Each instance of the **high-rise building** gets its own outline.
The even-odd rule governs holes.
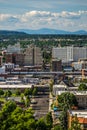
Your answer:
[[[62,62],[69,62],[74,61],[78,61],[79,58],[87,58],[87,48],[85,47],[80,47],[68,46],[66,47],[56,47],[55,49],[55,46],[52,50],[52,58],[57,58],[62,60]]]
[[[27,48],[26,49],[24,54],[25,54],[24,60],[24,64],[27,65],[42,65],[43,61],[42,58],[41,49],[40,48],[33,45],[31,45]]]
[[[20,46],[18,43],[17,46],[16,44],[14,48],[14,46],[9,47],[11,48],[7,50],[10,50],[6,52],[8,53],[5,54],[6,63],[12,63],[17,64],[21,66],[26,65],[26,66],[33,65],[31,66],[38,65],[42,65],[43,61],[42,57],[41,50],[40,48],[33,45],[31,45],[27,48],[26,48],[25,52],[20,52]],[[17,48],[18,46],[18,50]]]
[[[17,53],[19,54],[15,54],[15,61],[17,65],[23,66],[24,64],[24,54],[22,53]]]
[[[6,53],[5,56],[6,63],[12,63],[17,64],[21,66],[24,65],[24,54],[22,53]]]

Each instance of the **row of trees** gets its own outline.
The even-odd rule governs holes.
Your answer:
[[[4,99],[8,100],[9,99],[7,98],[13,96],[11,97],[16,96],[22,97],[21,98],[20,104],[21,102],[24,107],[29,107],[29,106],[31,102],[31,96],[35,96],[37,93],[37,88],[36,87],[34,88],[27,88],[23,91],[25,92],[21,92],[21,90],[17,89],[15,90],[15,94],[13,90],[13,92],[9,90],[3,91],[5,90],[0,89],[0,97],[2,97],[2,99],[6,98]],[[0,102],[0,107],[1,105],[1,104],[5,102],[5,100],[2,100]]]
[[[30,95],[35,96],[37,93],[37,88],[36,87],[34,88],[26,88],[23,93],[24,93],[25,96]],[[8,97],[9,97],[13,94],[12,91],[8,90],[4,91],[3,89],[0,89],[0,98],[1,96]],[[22,92],[20,91],[22,90],[16,89],[14,94],[16,95],[14,96],[20,96]]]

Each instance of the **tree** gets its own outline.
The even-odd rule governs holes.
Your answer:
[[[77,115],[75,115],[72,120],[71,124],[71,128],[68,130],[81,130],[81,126],[78,120]]]
[[[36,126],[36,130],[47,130],[47,128],[46,124],[44,120],[44,118],[40,118],[37,122]]]
[[[26,96],[25,103],[25,104],[27,108],[30,104],[30,100],[29,96]]]
[[[46,116],[46,123],[49,129],[51,129],[53,124],[53,120],[51,112],[49,112]]]
[[[32,94],[33,96],[37,95],[37,90],[36,86],[33,90]]]
[[[4,95],[4,92],[1,88],[0,91],[0,96]]]
[[[44,72],[46,68],[46,64],[44,60],[43,59],[42,69]]]
[[[2,110],[0,110],[0,130],[51,130],[52,125],[52,120],[51,113],[48,113],[46,119],[45,121],[45,118],[41,118],[36,121],[34,117],[34,112],[33,110],[29,108],[30,109],[23,109],[17,106],[15,102],[11,101],[8,101],[2,108]],[[49,127],[50,125],[51,127]]]
[[[50,92],[54,91],[53,90],[53,86],[54,82],[52,79],[49,84],[50,86]]]
[[[12,94],[13,93],[9,90],[5,92],[5,97],[10,97]]]
[[[79,85],[78,90],[83,91],[87,90],[87,88],[86,84],[83,83]]]
[[[67,130],[68,125],[68,121],[67,117],[68,119],[67,115],[67,111],[69,108],[70,110],[72,106],[77,106],[77,101],[75,96],[74,95],[74,94],[68,92],[64,92],[66,93],[62,93],[60,96],[59,94],[57,98],[58,102],[58,105],[62,111],[60,117],[59,118],[61,126],[63,130]]]
[[[54,130],[63,130],[63,129],[60,125],[56,125],[53,129]]]
[[[31,119],[26,122],[25,121],[25,125],[27,129],[28,130],[36,130],[36,124],[35,119],[31,118],[33,119]]]
[[[7,103],[3,106],[2,110],[4,114],[8,114],[15,110],[16,108],[16,103],[12,101],[10,101],[6,102]]]
[[[32,88],[28,89],[30,88],[26,88],[24,92],[24,95],[27,96],[32,95]]]
[[[71,93],[67,92],[64,93],[63,92],[60,96],[59,94],[57,98],[58,102],[58,105],[62,110],[66,108],[65,107],[68,109],[69,109],[73,106],[77,106],[78,105],[75,95]]]
[[[25,103],[24,96],[25,95],[21,94],[21,102],[24,103]]]
[[[63,110],[60,115],[59,117],[61,129],[63,130],[67,130],[68,124],[68,123],[67,110]]]
[[[21,108],[16,106],[15,102],[11,101],[8,101],[3,107],[1,111],[0,109],[0,130],[36,130],[36,122],[33,115],[33,111],[30,109],[24,110]]]
[[[16,93],[15,91],[16,96],[19,96],[21,93],[19,89],[16,89]]]
[[[49,63],[51,59],[52,55],[50,51],[48,51],[44,50],[43,53],[44,62],[47,63]]]

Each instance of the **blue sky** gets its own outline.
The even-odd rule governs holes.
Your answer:
[[[87,32],[87,0],[49,0],[11,0],[0,0],[0,29],[4,30],[9,29],[9,30],[24,29],[34,29],[47,28],[51,28],[61,30],[73,31],[80,30],[86,30]]]

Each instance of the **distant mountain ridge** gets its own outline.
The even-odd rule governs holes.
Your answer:
[[[24,29],[12,30],[0,30],[0,35],[13,35],[18,34],[16,35],[21,35],[32,34],[30,35],[34,34],[38,35],[36,34],[41,34],[46,35],[46,34],[50,35],[54,34],[52,35],[59,35],[57,34],[62,35],[71,35],[69,34],[73,35],[71,34],[76,35],[87,35],[87,31],[83,30],[79,30],[74,32],[72,32],[61,30],[51,29],[45,28],[41,28],[43,29],[32,30],[28,29]]]
[[[87,31],[84,30],[80,30],[73,32],[66,31],[62,30],[50,29],[46,28],[42,28],[42,29],[33,30],[27,29],[20,29],[16,31],[23,32],[24,32],[28,34],[72,34],[83,35],[87,35]]]
[[[10,35],[21,34],[21,35],[26,34],[25,32],[21,32],[12,30],[0,30],[0,35]]]

